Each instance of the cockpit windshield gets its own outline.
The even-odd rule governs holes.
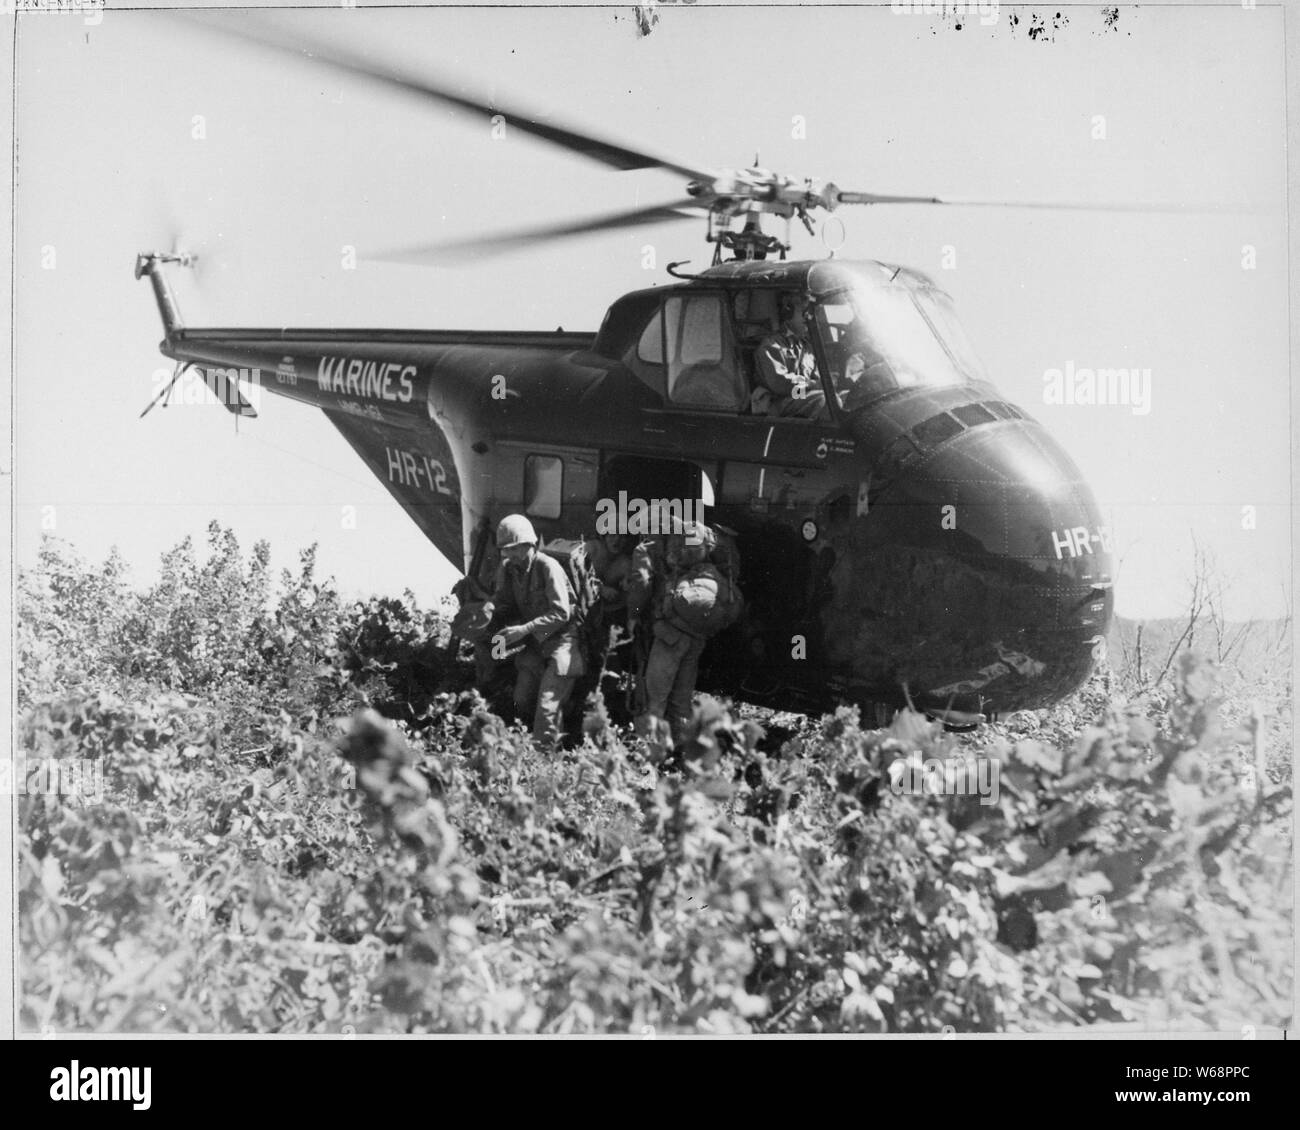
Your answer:
[[[913,280],[884,283],[864,279],[858,283],[824,293],[816,304],[817,321],[831,376],[831,383],[842,409],[849,412],[888,393],[902,388],[951,386],[989,379],[955,315],[950,298],[943,292]]]

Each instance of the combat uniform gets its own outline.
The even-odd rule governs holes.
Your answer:
[[[515,657],[516,673],[514,700],[517,713],[523,718],[534,711],[533,738],[552,747],[559,737],[559,715],[584,667],[572,621],[573,608],[568,581],[560,562],[538,550],[526,571],[503,564],[491,603],[496,612],[504,616],[505,624],[524,626],[530,633],[522,651]]]
[[[667,722],[676,743],[692,713],[692,701],[701,657],[708,639],[721,628],[717,613],[734,605],[739,593],[729,581],[726,588],[732,603],[721,601],[724,580],[709,558],[718,548],[717,534],[702,523],[690,522],[673,534],[645,540],[634,550],[628,583],[629,617],[649,627],[641,658],[642,712]]]
[[[583,545],[588,563],[602,585],[601,603],[602,619],[606,625],[619,623],[625,618],[627,610],[627,585],[632,563],[632,554],[626,551],[618,552],[610,550],[603,538],[592,538]]]
[[[707,641],[695,613],[712,607],[718,598],[723,578],[709,561],[701,561],[669,574],[658,606],[653,629],[654,639],[645,668],[646,713],[668,722],[674,742],[679,741],[692,713],[692,702],[701,656]]]
[[[668,535],[655,535],[638,542],[631,555],[626,579],[627,611],[629,622],[639,619],[647,619],[653,616],[655,607],[665,591],[666,580],[670,571],[667,559]]]
[[[754,411],[783,416],[812,417],[825,416],[827,412],[824,392],[818,382],[815,357],[808,343],[796,333],[785,330],[765,337],[755,351],[754,362],[760,384],[750,402]]]
[[[665,579],[668,571],[666,556],[666,536],[653,536],[638,543],[631,556],[626,582],[627,602],[627,620],[630,630],[634,632],[633,659],[637,672],[645,672],[653,640],[654,613],[663,596]],[[636,695],[636,708],[639,713],[645,710],[645,676],[637,680]]]
[[[602,536],[585,541],[582,550],[587,566],[600,585],[600,599],[587,616],[593,621],[589,626],[590,663],[598,672],[602,667],[609,648],[610,627],[617,627],[626,632],[628,628],[628,594],[627,589],[632,562],[632,552],[611,550]]]

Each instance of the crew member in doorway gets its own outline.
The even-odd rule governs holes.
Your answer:
[[[692,713],[692,702],[702,653],[708,640],[736,621],[744,606],[733,578],[723,576],[709,558],[716,547],[716,535],[705,524],[690,522],[665,540],[663,563],[663,574],[652,609],[653,638],[645,668],[645,716],[667,721],[674,743],[680,742]]]
[[[628,587],[632,561],[632,537],[623,534],[612,533],[587,540],[583,547],[586,564],[592,570],[599,585],[599,601],[593,612],[591,665],[598,671],[603,668],[610,644],[610,629],[617,628],[622,638],[629,634],[628,613]]]

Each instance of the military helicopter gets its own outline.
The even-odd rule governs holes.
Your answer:
[[[699,506],[703,520],[734,532],[747,615],[706,650],[699,687],[787,710],[817,711],[847,700],[883,713],[908,704],[956,726],[1053,703],[1080,686],[1100,656],[1113,609],[1112,546],[1096,502],[1074,463],[1044,427],[994,388],[959,324],[950,297],[919,270],[875,261],[789,260],[789,228],[846,205],[980,203],[842,190],[829,181],[799,180],[759,167],[708,171],[492,104],[325,44],[306,48],[319,64],[439,103],[506,120],[515,129],[615,169],[663,169],[688,178],[682,197],[661,204],[475,240],[381,252],[377,259],[442,263],[664,220],[703,217],[714,264],[695,274],[670,264],[674,283],[631,292],[612,302],[597,332],[191,328],[181,318],[165,269],[194,261],[182,251],[141,253],[134,272],[152,283],[165,332],[160,351],[177,363],[171,385],[193,367],[231,412],[255,415],[238,382],[248,373],[270,392],[320,409],[438,550],[478,583],[489,585],[497,560],[491,532],[506,513],[526,513],[549,549],[595,534],[600,514],[630,514],[638,502]],[[817,368],[816,411],[755,410],[755,351],[763,338],[780,330],[782,306],[803,312]],[[248,41],[280,51],[303,47],[260,35]],[[786,221],[785,239],[763,230],[764,216]]]

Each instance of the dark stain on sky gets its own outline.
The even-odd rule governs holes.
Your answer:
[[[1053,10],[1050,14],[1031,12],[1023,16],[1015,12],[1006,13],[1006,21],[1014,36],[1023,21],[1027,21],[1026,33],[1029,40],[1037,42],[1054,42],[1058,31],[1065,29],[1070,23],[1069,16],[1060,11]],[[966,24],[978,21],[978,10],[972,2],[963,13],[942,8],[943,23],[956,31],[962,31]],[[1102,7],[1103,30],[1100,34],[1118,31],[1120,13],[1118,5]],[[938,34],[938,26],[932,23],[930,29],[932,36]]]

